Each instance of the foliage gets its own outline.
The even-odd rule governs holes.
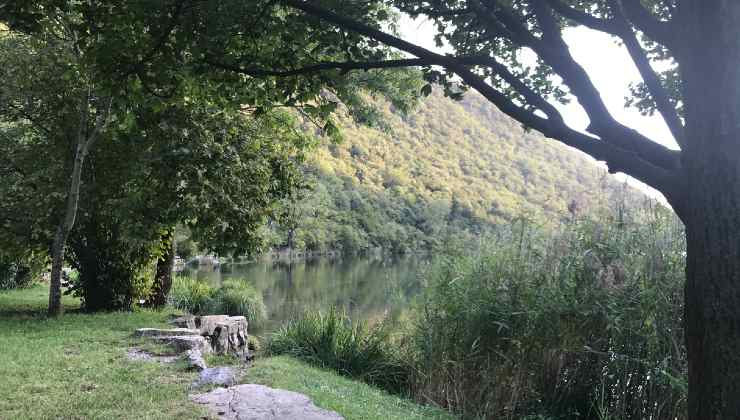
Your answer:
[[[0,252],[0,290],[31,287],[42,273],[46,266],[46,259],[41,255],[27,255],[23,256],[11,255],[7,255]]]
[[[339,250],[347,254],[361,252],[380,247],[392,252],[415,250],[439,250],[448,240],[475,243],[479,234],[492,230],[494,226],[510,223],[521,215],[555,224],[570,217],[568,209],[574,203],[580,213],[588,212],[613,195],[622,194],[633,200],[638,194],[620,184],[580,154],[556,144],[543,143],[539,135],[526,132],[477,94],[470,91],[460,103],[444,97],[437,89],[409,115],[399,114],[386,101],[374,100],[389,128],[387,132],[354,124],[346,119],[340,121],[345,141],[325,145],[308,155],[304,175],[310,187],[296,203],[289,203],[292,224],[273,225],[272,246],[279,248],[287,246],[289,229],[294,229],[294,247],[314,251]]]
[[[284,13],[268,5],[230,1],[225,5],[190,3],[185,14],[184,3],[117,2],[114,8],[107,2],[51,2],[6,2],[0,10],[0,22],[7,22],[12,30],[3,32],[2,76],[8,81],[0,92],[0,133],[10,162],[0,165],[0,173],[12,175],[0,192],[11,199],[0,208],[0,218],[8,233],[0,235],[3,245],[45,250],[60,219],[75,145],[70,143],[71,133],[88,133],[91,124],[105,146],[92,149],[83,171],[80,207],[73,236],[76,258],[88,253],[112,260],[98,263],[73,262],[80,269],[82,284],[98,284],[93,287],[78,287],[88,309],[123,309],[139,297],[132,282],[158,253],[161,231],[183,223],[202,246],[220,253],[255,253],[261,249],[261,228],[268,219],[280,221],[279,201],[287,199],[301,182],[296,168],[303,161],[303,151],[311,144],[310,136],[296,129],[295,115],[281,109],[291,108],[322,129],[320,134],[339,137],[331,117],[342,99],[357,120],[372,124],[371,108],[357,91],[365,89],[388,98],[401,110],[413,105],[420,74],[408,70],[374,71],[362,76],[336,73],[332,77],[304,78],[246,77],[217,69],[208,57],[215,55],[249,54],[254,63],[336,57],[336,33],[329,29],[312,40],[329,43],[294,46],[296,28],[287,29]],[[263,15],[250,34],[260,39],[258,48],[230,29],[257,15]],[[367,46],[378,57],[389,55],[388,49]],[[101,109],[106,109],[106,124],[100,124]],[[91,289],[111,288],[86,296]],[[118,267],[113,272],[102,273],[108,267]],[[272,30],[257,30],[264,24]]]
[[[334,370],[344,375],[360,379],[368,383],[392,392],[401,392],[407,388],[406,382],[409,376],[408,366],[404,363],[394,346],[389,345],[390,331],[385,325],[370,327],[362,321],[353,321],[345,314],[332,309],[327,313],[307,313],[289,322],[271,336],[268,344],[267,353],[274,355],[289,355],[317,366]]]
[[[412,336],[415,365],[414,393],[420,398],[429,398],[470,418],[517,418],[540,414],[546,418],[655,419],[686,418],[686,360],[682,324],[682,294],[685,245],[681,225],[669,211],[655,207],[641,214],[618,214],[614,217],[573,220],[552,237],[524,222],[490,240],[490,247],[479,255],[445,259],[432,272],[429,289],[418,311]]]
[[[214,306],[218,309],[211,309],[215,312],[232,316],[238,315],[245,316],[249,323],[250,328],[254,328],[258,329],[267,320],[267,314],[262,295],[250,284],[246,280],[240,279],[225,280],[214,296]]]
[[[170,304],[176,308],[198,315],[224,314],[232,316],[245,316],[251,328],[259,329],[267,319],[266,307],[261,293],[245,280],[239,279],[232,279],[226,280],[219,287],[215,287],[203,280],[187,276],[176,276],[173,280],[173,285],[169,297]]]
[[[215,295],[216,289],[205,282],[192,277],[178,275],[173,278],[173,285],[168,298],[171,305],[177,308],[193,314],[205,314],[210,310],[213,297]]]
[[[447,252],[422,276],[428,286],[418,302],[391,334],[390,323],[372,327],[354,323],[343,314],[307,314],[288,323],[269,340],[268,353],[292,355],[310,363],[378,384],[378,379],[357,372],[375,371],[393,375],[392,386],[379,382],[387,390],[409,394],[420,401],[433,402],[467,418],[598,419],[686,419],[687,372],[682,320],[685,237],[680,223],[670,211],[650,201],[638,208],[620,201],[609,208],[600,208],[587,216],[575,214],[558,226],[537,225],[524,217],[484,237],[482,250],[471,255],[468,247],[452,241],[446,245]]]

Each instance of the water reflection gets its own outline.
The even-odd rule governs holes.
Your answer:
[[[268,312],[269,319],[261,333],[272,331],[294,315],[309,311],[324,311],[333,306],[347,310],[353,318],[376,322],[386,317],[397,319],[421,290],[421,275],[430,264],[426,257],[390,257],[329,259],[321,258],[299,261],[264,261],[245,264],[224,265],[219,268],[200,267],[188,273],[216,285],[225,279],[238,278],[251,283],[262,293]]]

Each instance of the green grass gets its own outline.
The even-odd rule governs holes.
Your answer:
[[[342,377],[331,371],[312,367],[307,364],[286,356],[258,359],[248,371],[246,379],[251,382],[302,393],[310,397],[317,406],[338,412],[348,420],[369,420],[373,419],[386,420],[437,419],[454,419],[451,415],[440,409],[416,404],[410,400],[395,396],[361,382]]]
[[[129,362],[125,355],[132,331],[139,327],[165,325],[166,312],[139,311],[127,313],[119,312],[90,315],[74,312],[80,304],[71,298],[65,299],[66,314],[57,319],[48,319],[43,315],[47,294],[45,287],[37,286],[30,289],[0,292],[0,404],[0,419],[169,419],[173,418],[198,419],[205,414],[202,408],[187,401],[187,387],[193,379],[193,374],[180,371],[178,365],[166,366],[155,363]]]
[[[125,356],[126,348],[138,342],[130,336],[135,328],[165,326],[168,312],[141,311],[92,314],[78,313],[79,301],[66,297],[64,303],[67,313],[57,319],[47,319],[44,314],[48,294],[44,287],[36,286],[29,289],[0,292],[0,420],[27,419],[208,419],[205,409],[187,401],[188,387],[196,375],[184,371],[182,364],[164,365],[153,362],[129,362]],[[363,383],[342,377],[330,371],[318,369],[288,357],[259,358],[248,371],[242,382],[253,382],[306,394],[320,407],[336,411],[348,419],[452,419],[442,410],[418,405],[409,400],[393,396]],[[232,364],[232,358],[209,357],[211,365]]]

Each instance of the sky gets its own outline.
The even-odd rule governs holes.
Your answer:
[[[641,80],[638,72],[625,48],[616,44],[608,35],[582,27],[565,29],[564,38],[574,58],[584,67],[599,90],[606,105],[618,121],[640,132],[650,138],[673,149],[678,148],[664,121],[659,115],[643,116],[634,108],[625,108],[625,97],[629,92],[629,84]],[[433,39],[435,30],[431,21],[420,19],[413,20],[405,15],[400,22],[401,36],[408,41],[440,53],[449,53],[449,49],[435,47]],[[588,124],[588,118],[574,99],[569,105],[556,105],[569,125],[574,128],[583,131]],[[658,192],[629,177],[629,182],[654,197],[662,198]]]

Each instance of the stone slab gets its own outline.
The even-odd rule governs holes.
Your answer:
[[[307,396],[294,392],[270,388],[262,385],[250,384],[246,384],[225,388],[219,388],[207,393],[194,395],[190,397],[192,401],[205,405],[220,418],[230,420],[343,420],[342,416],[335,412],[316,407]]]

